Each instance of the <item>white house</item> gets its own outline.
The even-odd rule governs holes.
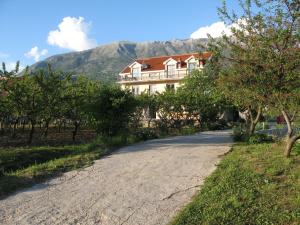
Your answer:
[[[119,75],[118,82],[123,89],[128,88],[135,94],[139,94],[145,91],[152,93],[158,92],[160,93],[164,91],[168,88],[175,89],[181,85],[182,79],[190,74],[192,70],[197,69],[202,69],[206,61],[212,54],[208,52],[199,54],[199,53],[184,54],[169,56],[152,57],[150,58],[138,59],[133,62],[129,65],[125,67]]]

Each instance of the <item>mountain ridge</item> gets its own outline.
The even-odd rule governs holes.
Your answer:
[[[29,71],[35,71],[39,69],[46,69],[49,62],[53,69],[59,69],[66,72],[70,72],[76,75],[83,74],[89,78],[104,81],[116,81],[118,73],[126,66],[138,58],[154,57],[164,55],[172,55],[196,52],[203,50],[199,45],[207,45],[207,39],[185,39],[183,40],[176,39],[168,41],[136,42],[128,41],[118,41],[103,45],[98,46],[94,48],[78,52],[70,52],[51,56],[42,61],[36,63],[29,67]]]

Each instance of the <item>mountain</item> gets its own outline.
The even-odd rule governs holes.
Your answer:
[[[99,46],[95,48],[78,52],[74,52],[52,56],[42,61],[33,64],[29,69],[33,71],[44,68],[47,68],[47,64],[50,63],[54,69],[60,69],[66,72],[71,72],[74,74],[85,74],[88,78],[106,81],[115,81],[119,72],[127,65],[129,64],[137,58],[141,58],[165,55],[171,55],[196,52],[201,50],[200,44],[205,46],[207,43],[207,39],[187,39],[185,40],[181,40],[145,42],[138,43],[134,42],[124,41],[114,42],[110,44]]]

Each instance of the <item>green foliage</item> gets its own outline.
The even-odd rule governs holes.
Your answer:
[[[1,95],[0,106],[0,116],[1,128],[3,132],[12,132],[12,137],[16,139],[16,127],[22,121],[23,125],[30,123],[31,127],[28,139],[28,144],[31,144],[35,130],[36,124],[43,124],[45,130],[44,135],[46,138],[50,122],[55,121],[59,123],[68,120],[74,125],[73,138],[75,142],[75,137],[82,121],[87,121],[88,117],[88,113],[85,109],[87,104],[90,102],[98,83],[89,81],[81,75],[75,78],[69,74],[58,71],[52,71],[50,64],[46,71],[42,70],[32,73],[26,70],[22,76],[16,76],[15,72],[8,73],[5,69],[5,63],[3,68],[0,72],[2,79],[0,79],[0,91]],[[14,129],[6,129],[12,125]]]
[[[260,144],[258,145],[236,145],[230,153],[226,155],[214,173],[207,179],[199,192],[194,198],[192,202],[177,216],[171,224],[178,225],[215,224],[223,225],[232,224],[240,225],[247,224],[251,224],[255,225],[262,224],[298,224],[300,220],[300,203],[299,199],[300,191],[300,185],[299,181],[300,173],[299,155],[294,155],[292,160],[287,159],[282,156],[281,147],[273,144]],[[300,147],[298,144],[297,148],[299,152]]]
[[[251,135],[248,140],[248,143],[251,144],[257,144],[262,143],[273,142],[273,138],[272,137],[265,134],[258,133],[254,133],[256,134]]]
[[[240,126],[238,127],[234,127],[233,130],[233,138],[235,142],[242,142],[248,140],[248,135]]]
[[[218,82],[219,88],[240,110],[245,111],[245,119],[248,126],[247,130],[249,135],[253,134],[256,125],[259,121],[261,112],[266,109],[271,113],[275,114],[282,113],[285,117],[286,122],[288,126],[287,143],[285,154],[288,156],[295,140],[300,138],[300,134],[296,134],[293,129],[293,121],[299,111],[300,101],[300,58],[299,43],[300,39],[299,30],[299,14],[300,1],[292,1],[244,0],[240,1],[241,13],[239,17],[234,13],[228,13],[225,0],[222,8],[219,9],[219,13],[224,22],[236,25],[232,27],[230,36],[225,35],[220,39],[212,39],[209,48],[213,53],[213,61],[215,73],[219,75]]]
[[[191,135],[197,132],[197,129],[193,126],[192,126],[188,125],[190,126],[185,126],[181,128],[180,133],[182,135]]]
[[[136,130],[133,134],[137,141],[144,141],[158,138],[158,135],[156,131],[154,130],[156,129],[148,128],[138,128],[140,129]]]
[[[184,111],[183,100],[179,94],[175,90],[167,89],[162,93],[158,95],[157,94],[158,113],[159,121],[157,121],[157,126],[164,131],[166,131],[166,133],[169,128],[180,128],[182,125],[182,121],[186,119],[184,115]]]
[[[127,135],[126,134],[129,128],[129,123],[134,113],[137,106],[137,101],[131,92],[127,90],[122,90],[117,86],[111,86],[105,85],[100,87],[94,99],[92,104],[90,105],[91,115],[93,119],[93,122],[98,132],[104,136],[110,137],[121,134]]]
[[[227,110],[232,109],[231,105],[224,98],[220,93],[216,85],[216,79],[212,71],[208,65],[203,71],[194,71],[191,75],[186,78],[182,87],[178,89],[178,94],[182,100],[185,112],[189,114],[187,115],[197,121],[201,127],[208,127],[212,124],[218,122],[220,114]]]

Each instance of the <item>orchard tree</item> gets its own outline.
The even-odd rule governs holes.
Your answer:
[[[208,67],[207,67],[202,71],[193,70],[192,74],[185,79],[183,85],[177,90],[178,94],[182,100],[182,104],[184,107],[184,111],[188,113],[191,119],[197,119],[200,126],[209,125],[209,123],[217,121],[221,113],[227,109],[225,99],[220,95],[216,86],[216,81],[215,77],[210,71]]]
[[[156,113],[158,110],[158,104],[157,97],[157,93],[153,94],[151,94],[148,92],[144,92],[139,95],[135,97],[137,98],[139,107],[137,108],[141,108],[147,122],[148,127],[150,127],[152,120],[156,118]]]
[[[286,143],[285,155],[289,156],[293,145],[300,136],[293,128],[293,120],[297,115],[299,111],[300,81],[300,53],[299,49],[300,37],[299,31],[300,23],[299,15],[300,9],[300,2],[296,0],[240,0],[242,14],[238,15],[228,12],[225,0],[222,8],[218,9],[221,17],[227,24],[231,24],[231,34],[223,37],[217,41],[212,39],[209,48],[214,54],[214,61],[224,66],[219,66],[220,82],[225,89],[224,93],[231,97],[237,103],[244,106],[250,105],[249,112],[256,111],[256,118],[252,122],[257,122],[259,113],[265,108],[270,108],[281,112],[286,120],[288,129]]]
[[[119,86],[113,85],[102,85],[97,91],[94,100],[90,105],[90,109],[97,132],[106,137],[112,138],[110,137],[117,135],[121,135],[125,137],[128,132],[129,123],[136,109],[137,105],[137,101],[133,94],[128,90],[121,90]]]
[[[62,108],[64,114],[67,119],[71,120],[74,126],[74,130],[72,132],[72,140],[75,141],[78,131],[83,121],[87,121],[89,118],[89,113],[87,110],[88,105],[91,103],[96,90],[97,90],[97,84],[91,81],[87,80],[87,78],[83,76],[79,76],[75,78],[68,76],[66,82],[65,89],[62,98],[63,99],[62,104]]]
[[[183,120],[185,120],[185,112],[183,104],[184,100],[185,99],[182,99],[183,96],[178,94],[178,92],[173,89],[166,89],[164,92],[157,95],[158,112],[157,112],[159,119],[160,119],[159,124],[162,128],[167,130],[167,129],[172,127],[175,128],[180,128],[182,124]]]
[[[32,144],[33,137],[35,130],[36,125],[40,117],[42,109],[42,98],[41,93],[42,93],[41,89],[37,84],[32,76],[31,77],[27,70],[22,77],[18,77],[14,76],[9,78],[5,87],[5,91],[7,96],[8,101],[11,103],[11,112],[10,112],[13,117],[18,118],[21,116],[25,117],[30,121],[31,127],[28,139],[28,144]]]
[[[42,107],[41,118],[45,124],[44,125],[44,136],[47,137],[50,122],[51,123],[54,119],[61,118],[63,113],[63,109],[65,99],[63,98],[66,96],[65,91],[66,93],[65,86],[67,81],[70,80],[70,74],[66,74],[62,72],[58,71],[52,71],[50,64],[48,64],[48,71],[41,70],[33,74],[33,77],[38,86],[41,88]]]

